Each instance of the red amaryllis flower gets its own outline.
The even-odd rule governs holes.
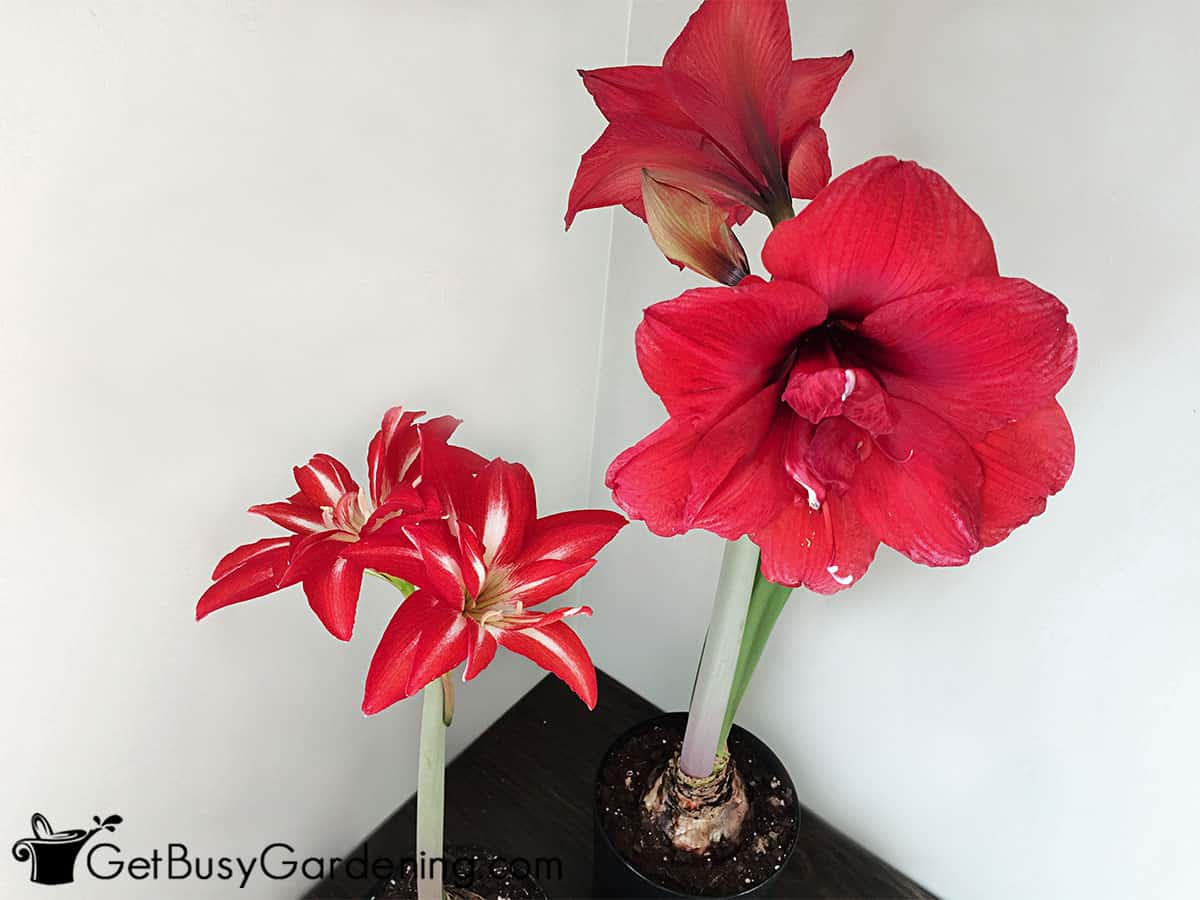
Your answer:
[[[344,551],[364,536],[443,514],[433,487],[420,481],[432,455],[444,466],[459,466],[469,472],[477,470],[484,460],[472,452],[446,443],[460,421],[448,416],[417,423],[423,412],[388,409],[368,451],[369,490],[363,491],[343,464],[328,454],[317,454],[306,465],[293,468],[299,491],[284,501],[253,506],[249,511],[267,518],[294,534],[264,539],[236,548],[217,564],[212,584],[197,603],[197,619],[226,606],[259,597],[301,581],[310,606],[331,634],[344,641],[352,635],[363,567],[346,558]]]
[[[1076,336],[1061,302],[1025,280],[999,277],[991,239],[981,220],[941,177],[912,163],[877,157],[834,180],[798,217],[775,228],[761,256],[774,281],[748,277],[735,287],[697,289],[649,308],[637,334],[638,359],[648,385],[662,398],[670,417],[664,425],[613,461],[606,478],[619,505],[659,534],[672,535],[698,526],[730,539],[749,533],[762,550],[763,574],[778,583],[832,594],[863,575],[882,541],[924,565],[959,565],[1044,510],[1046,497],[1062,489],[1072,469],[1074,450],[1069,424],[1054,398],[1075,367]]]
[[[580,210],[620,204],[644,219],[641,172],[644,168],[657,180],[706,196],[728,212],[731,222],[743,222],[753,208],[776,218],[791,214],[791,197],[812,198],[828,181],[831,173],[826,137],[819,122],[852,58],[850,51],[837,58],[792,59],[787,9],[784,0],[706,0],[665,54],[662,66],[622,66],[581,72],[585,85],[610,124],[582,158],[570,195],[566,217],[568,227]]]
[[[419,588],[400,606],[387,628],[370,665],[362,710],[369,715],[413,694],[466,659],[464,680],[470,680],[492,661],[499,645],[525,656],[565,681],[592,708],[596,701],[595,669],[580,640],[563,619],[592,611],[586,607],[561,608],[547,613],[530,608],[567,590],[594,566],[594,556],[626,523],[624,516],[605,510],[579,510],[537,518],[534,483],[524,466],[494,459],[474,478],[447,485],[448,518],[403,526],[403,542],[383,535],[365,539],[348,553],[353,560],[415,584]]]

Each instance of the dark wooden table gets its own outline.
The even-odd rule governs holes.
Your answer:
[[[445,815],[447,844],[481,844],[511,859],[557,858],[562,861],[562,880],[541,880],[549,895],[557,900],[590,897],[592,864],[592,780],[600,758],[611,742],[631,725],[661,711],[605,673],[599,673],[599,704],[592,713],[554,676],[547,676],[447,766]],[[777,881],[772,896],[780,898],[871,898],[937,898],[806,810],[802,813],[800,843],[786,871]],[[410,799],[366,839],[370,857],[411,858],[415,841],[415,799]],[[341,868],[306,894],[304,900],[363,900],[375,879]],[[365,857],[362,844],[346,858]]]

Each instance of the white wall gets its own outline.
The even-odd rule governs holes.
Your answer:
[[[540,3],[3,3],[0,10],[0,415],[2,523],[0,527],[0,836],[23,838],[35,809],[64,829],[114,811],[127,819],[114,837],[129,856],[181,840],[199,854],[249,853],[276,839],[313,854],[342,854],[406,798],[415,784],[417,705],[404,704],[368,721],[358,711],[366,664],[397,598],[381,583],[367,585],[355,642],[345,647],[323,633],[297,588],[192,622],[194,605],[221,553],[272,530],[243,509],[289,493],[290,467],[318,449],[334,452],[362,476],[366,445],[384,408],[397,402],[464,417],[463,439],[480,450],[528,462],[548,512],[585,501],[609,219],[590,216],[565,235],[561,217],[578,156],[595,129],[574,68],[602,64],[624,53],[627,5]],[[500,657],[488,675],[461,692],[449,750],[459,750],[542,674],[526,660]],[[77,883],[77,896],[164,896],[165,882]],[[4,845],[0,896],[43,897]],[[297,897],[304,884],[257,881],[239,897]],[[231,896],[229,884],[171,883],[170,896]]]
[[[1045,515],[962,570],[927,570],[883,549],[863,584],[832,599],[796,592],[777,629],[741,716],[788,761],[806,804],[943,896],[963,899],[1193,897],[1200,870],[1194,845],[1200,798],[1194,763],[1200,756],[1200,618],[1196,589],[1200,359],[1198,159],[1200,130],[1194,113],[1200,78],[1194,47],[1200,16],[1188,3],[945,2],[791,4],[795,53],[827,56],[853,47],[857,57],[825,121],[836,173],[881,152],[912,158],[941,171],[983,216],[995,238],[1003,272],[1028,277],[1067,302],[1080,337],[1079,370],[1062,395],[1079,444],[1075,477]],[[594,651],[614,673],[667,708],[686,705],[719,558],[719,541],[701,533],[664,542],[639,527],[626,529],[589,591],[609,594],[591,635]],[[641,381],[633,356],[633,333],[643,307],[700,282],[665,265],[640,223],[624,213],[616,218],[592,482],[594,501],[607,498],[601,479],[610,458],[662,420],[661,406]],[[629,62],[656,63],[694,5],[688,0],[635,0]],[[762,226],[742,230],[747,246],[761,246]],[[642,652],[630,652],[630,628],[636,625]]]

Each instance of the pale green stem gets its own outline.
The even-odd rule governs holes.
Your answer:
[[[418,867],[417,900],[442,900],[442,874],[444,802],[445,744],[447,724],[444,679],[438,679],[424,687],[420,739],[417,802],[416,845]]]
[[[721,744],[724,745],[739,707],[777,619],[793,589],[768,581],[760,570],[756,573],[737,664],[721,734]]]
[[[722,750],[721,732],[736,670],[751,593],[758,566],[758,549],[748,537],[726,543],[709,626],[694,687],[680,759],[680,768],[685,775],[694,778],[705,778],[713,772],[718,752]]]

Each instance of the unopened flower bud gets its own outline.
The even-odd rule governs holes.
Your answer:
[[[681,268],[685,267],[722,284],[735,285],[750,272],[744,250],[727,223],[727,213],[708,200],[689,191],[662,181],[642,169],[642,190],[647,222],[653,239],[668,259]]]

